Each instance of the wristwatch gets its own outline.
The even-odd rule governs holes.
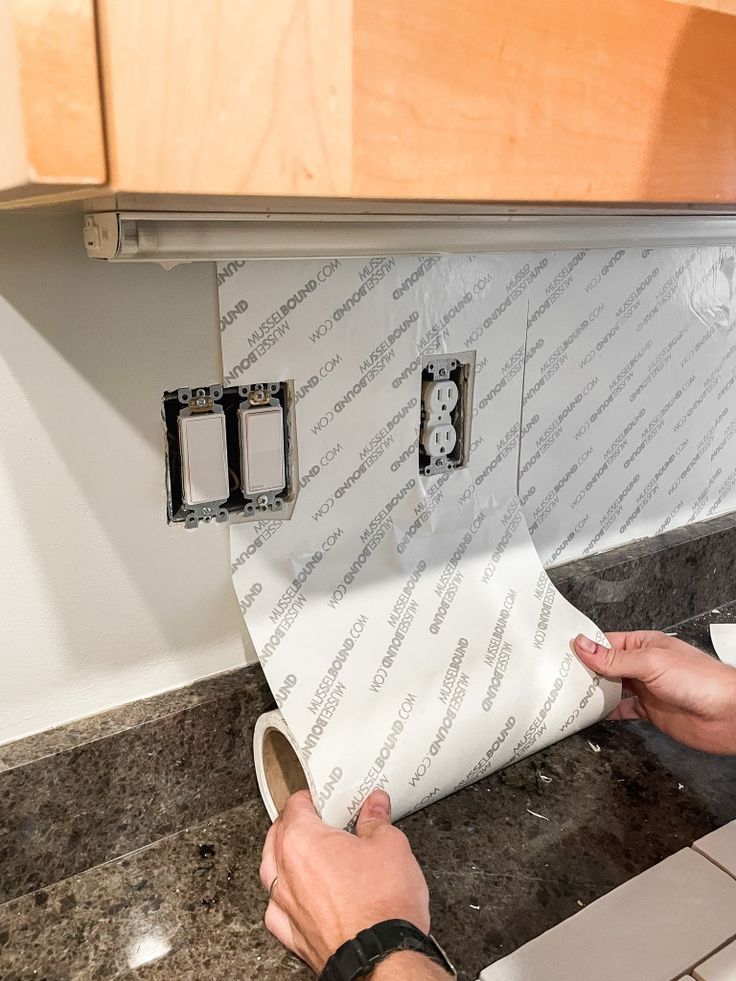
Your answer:
[[[341,945],[329,959],[319,977],[319,981],[352,981],[370,974],[379,963],[390,954],[397,951],[415,951],[423,954],[443,968],[451,977],[456,978],[457,973],[442,949],[432,936],[425,934],[408,921],[393,919],[378,923],[371,928],[359,932],[355,938]]]

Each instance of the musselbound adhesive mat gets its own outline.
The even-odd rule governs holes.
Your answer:
[[[219,268],[225,384],[293,380],[301,489],[291,519],[231,525],[233,581],[250,633],[323,817],[332,825],[347,826],[372,788],[383,787],[392,795],[395,816],[404,815],[603,717],[619,699],[620,687],[591,674],[572,653],[571,640],[579,631],[601,637],[595,626],[556,593],[531,542],[517,494],[528,305],[523,297],[549,264],[547,258],[515,255],[231,263]],[[417,465],[422,359],[427,353],[469,350],[476,356],[471,458],[467,469],[420,478]]]

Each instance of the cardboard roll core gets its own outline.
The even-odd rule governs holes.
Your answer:
[[[284,734],[276,728],[268,727],[263,734],[262,743],[263,774],[276,811],[281,814],[290,795],[302,789],[309,789],[307,778],[303,768],[292,745]]]

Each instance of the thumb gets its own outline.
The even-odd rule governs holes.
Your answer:
[[[584,635],[580,634],[574,640],[575,652],[583,663],[598,674],[606,678],[626,678],[638,680],[646,683],[655,670],[656,650],[649,648],[640,648],[632,651],[618,648],[609,648],[592,640]]]
[[[372,792],[363,804],[357,819],[355,830],[357,836],[361,838],[370,837],[377,829],[391,824],[391,805],[389,795],[384,791],[379,789]]]

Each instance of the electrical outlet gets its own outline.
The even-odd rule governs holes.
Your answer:
[[[465,467],[469,459],[473,385],[475,366],[475,352],[466,352],[461,354],[434,354],[426,358],[422,373],[421,412],[419,446],[419,472],[425,476]]]
[[[454,380],[438,380],[423,381],[422,390],[422,400],[424,411],[431,417],[443,417],[447,414],[452,412],[457,404],[459,396],[458,387]]]
[[[437,458],[443,456],[450,456],[457,442],[457,435],[448,415],[447,422],[441,421],[437,424],[422,426],[421,440],[425,453],[431,458]]]

